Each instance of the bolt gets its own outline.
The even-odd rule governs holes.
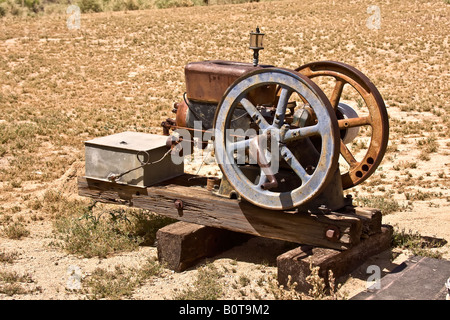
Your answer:
[[[322,214],[327,214],[331,212],[331,209],[330,209],[325,205],[322,204],[318,209]]]
[[[330,226],[326,228],[325,235],[326,238],[331,241],[338,241],[340,237],[340,233],[339,229],[335,226]]]
[[[352,205],[353,207],[353,198],[351,194],[347,194],[345,197],[345,201],[346,205],[351,207]]]
[[[179,210],[183,209],[184,205],[183,201],[178,199],[176,201],[175,199],[174,205],[177,210]]]

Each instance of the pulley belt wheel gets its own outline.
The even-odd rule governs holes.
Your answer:
[[[339,129],[345,129],[353,127],[368,126],[372,127],[370,144],[362,160],[358,161],[342,140],[339,142],[340,148],[340,153],[349,165],[349,171],[342,173],[342,182],[344,190],[350,188],[359,184],[368,178],[376,169],[380,163],[385,153],[388,144],[389,128],[388,116],[385,105],[380,93],[371,81],[361,72],[355,68],[344,63],[331,61],[322,61],[305,64],[294,70],[311,79],[319,77],[333,77],[336,81],[329,100],[332,106],[336,111],[345,85],[350,85],[355,89],[364,101],[369,111],[369,116],[338,120]]]

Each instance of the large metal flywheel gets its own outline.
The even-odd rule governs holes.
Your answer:
[[[223,173],[233,188],[246,200],[261,207],[274,210],[286,210],[302,205],[317,196],[331,180],[338,167],[340,136],[336,115],[328,99],[315,83],[306,77],[294,71],[275,68],[264,68],[244,75],[234,82],[226,91],[217,109],[214,121],[215,137],[215,151],[216,159]],[[267,106],[261,106],[251,101],[251,91],[264,86],[277,86],[279,94],[274,103],[272,114],[267,114]],[[304,122],[293,124],[286,119],[292,116],[288,105],[293,98],[307,104],[315,119],[313,123]],[[250,127],[237,131],[232,123],[237,119],[236,114],[242,114],[243,109],[252,122]],[[313,146],[309,138],[320,141],[319,148]],[[296,152],[300,145],[304,149],[302,153]],[[311,154],[315,154],[313,162],[310,158]],[[297,182],[293,183],[290,178],[295,178]]]

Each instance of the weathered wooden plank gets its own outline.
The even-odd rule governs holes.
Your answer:
[[[306,292],[313,287],[305,280],[311,272],[311,267],[319,267],[319,276],[323,278],[328,286],[328,277],[330,269],[333,273],[335,279],[348,274],[366,261],[370,257],[389,249],[391,241],[393,228],[387,225],[382,227],[380,232],[372,235],[366,239],[363,240],[357,245],[348,250],[342,251],[326,248],[320,248],[304,245],[289,251],[277,257],[278,282],[283,285],[287,285],[289,278],[292,283],[297,282],[296,290],[302,292]]]
[[[223,229],[219,229],[200,225],[183,222],[177,222],[159,229],[156,235],[157,239],[158,260],[168,268],[177,272],[181,272],[197,263],[201,258],[210,257],[229,249],[248,240],[251,236],[242,233],[238,233]]]
[[[362,226],[362,238],[366,238],[373,234],[381,232],[382,220],[382,214],[379,209],[364,207],[347,206],[338,212],[334,214],[346,216],[353,215],[361,220]]]
[[[362,228],[361,220],[355,216],[347,216],[340,214],[315,215],[285,211],[275,211],[263,209],[253,205],[248,202],[219,197],[213,194],[205,188],[197,185],[201,181],[192,176],[185,175],[155,186],[144,189],[119,184],[80,177],[78,181],[79,194],[103,202],[126,204],[138,208],[147,209],[159,214],[182,221],[270,238],[342,250],[350,248],[360,242]],[[336,230],[334,238],[330,238],[327,232],[330,228]],[[178,209],[174,206],[177,199],[182,208]]]
[[[379,209],[364,207],[354,207],[355,213],[362,221],[363,225],[363,234],[369,236],[381,232],[382,220],[382,214]]]

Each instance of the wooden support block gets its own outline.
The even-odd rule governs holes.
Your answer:
[[[298,243],[343,250],[350,248],[359,243],[362,233],[362,225],[361,218],[354,214],[349,215],[333,213],[316,215],[291,211],[278,211],[262,209],[243,200],[230,199],[217,196],[206,189],[206,178],[202,187],[200,177],[186,174],[157,185],[145,188],[139,188],[117,183],[81,177],[78,180],[79,195],[89,197],[102,202],[124,204],[138,208],[147,209],[161,215],[166,216],[182,221],[244,233],[252,235]]]
[[[181,272],[195,264],[200,259],[216,255],[246,241],[250,238],[248,235],[237,233],[231,231],[209,227],[183,222],[178,222],[159,229],[156,235],[157,243],[158,258],[160,262],[165,264],[166,267],[177,272]]]
[[[382,222],[382,214],[379,209],[363,207],[355,207],[354,210],[357,217],[361,219],[363,226],[363,234],[369,236],[373,234],[381,232]]]
[[[291,276],[291,284],[297,282],[296,290],[307,293],[312,287],[307,283],[306,278],[310,273],[312,267],[319,267],[319,274],[327,284],[329,270],[332,270],[335,279],[348,274],[360,265],[370,257],[388,249],[390,246],[393,230],[391,226],[382,226],[381,232],[372,235],[366,239],[362,240],[359,244],[345,251],[340,251],[332,249],[321,248],[305,245],[289,251],[277,257],[278,277],[278,282],[282,285],[287,285],[289,276]]]

